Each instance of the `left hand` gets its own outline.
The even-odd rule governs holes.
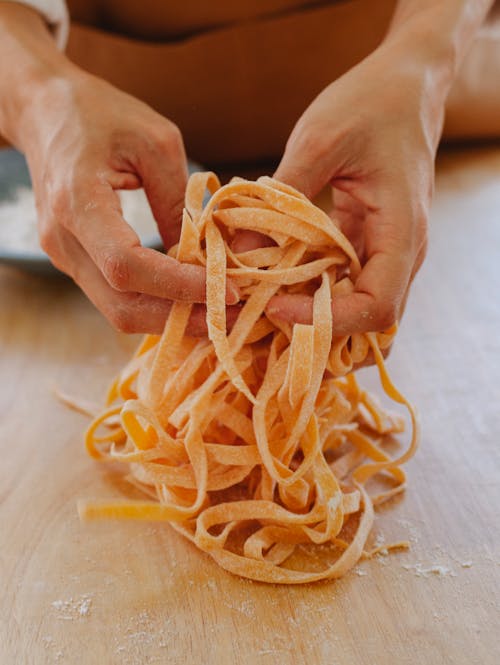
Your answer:
[[[312,103],[295,126],[275,176],[313,198],[329,183],[333,188],[333,215],[357,250],[363,267],[352,294],[336,298],[333,302],[333,334],[340,335],[387,329],[401,317],[412,281],[424,259],[427,242],[427,222],[434,181],[434,162],[444,116],[444,96],[430,69],[409,49],[401,54],[393,45],[383,46],[325,89]],[[272,297],[267,309],[274,316],[290,322],[310,322],[312,318],[312,299],[305,296],[284,295]]]

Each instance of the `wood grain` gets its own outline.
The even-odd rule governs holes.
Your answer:
[[[374,535],[412,540],[411,551],[365,562],[341,581],[294,588],[269,586],[238,579],[222,571],[166,525],[119,523],[79,524],[75,506],[77,498],[113,496],[124,490],[117,474],[88,459],[81,445],[85,419],[61,406],[50,391],[54,386],[83,397],[99,399],[111,377],[127,359],[137,340],[115,333],[70,282],[31,277],[6,268],[0,269],[0,579],[2,594],[0,638],[0,663],[10,665],[57,663],[100,665],[156,663],[241,664],[381,665],[387,663],[411,664],[492,665],[500,661],[498,642],[500,539],[498,526],[500,402],[500,148],[448,153],[441,157],[431,224],[429,257],[416,281],[389,368],[399,386],[418,406],[423,418],[423,444],[416,458],[408,465],[409,488],[405,496],[379,510]],[[373,371],[364,371],[366,384],[377,387]]]

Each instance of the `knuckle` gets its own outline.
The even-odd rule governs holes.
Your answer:
[[[52,225],[44,220],[41,220],[39,228],[39,239],[41,248],[43,249],[45,253],[52,257],[56,253],[58,245],[57,236],[54,229]]]
[[[63,188],[59,188],[51,193],[49,206],[50,216],[54,224],[57,224],[69,229],[71,225],[70,205],[68,192]]]
[[[47,236],[40,235],[40,246],[50,259],[50,261],[55,268],[61,272],[66,274],[72,278],[78,284],[77,275],[77,266],[71,267],[71,263],[66,255],[62,252],[57,239],[51,234]]]
[[[306,154],[314,155],[320,157],[328,151],[328,143],[326,139],[327,134],[319,123],[307,123],[297,128],[297,132],[294,137],[294,142],[297,149],[306,152]]]
[[[67,274],[78,284],[77,274],[78,264],[74,265],[65,249],[64,243],[60,237],[54,224],[47,223],[42,220],[39,227],[39,242],[42,249],[48,256],[54,267],[60,271]]]
[[[105,255],[102,265],[102,272],[108,283],[117,291],[128,291],[130,284],[130,260],[126,252],[111,252]]]
[[[183,142],[182,135],[179,129],[175,124],[168,122],[162,126],[159,130],[156,131],[155,140],[156,145],[162,152],[175,153],[183,152]]]
[[[54,214],[64,212],[68,205],[68,193],[65,188],[59,187],[52,192],[51,197],[51,207]]]
[[[105,313],[107,318],[113,327],[120,332],[129,334],[137,332],[137,327],[134,318],[128,308],[121,305],[117,305]]]
[[[375,318],[376,325],[378,330],[384,330],[389,328],[395,324],[397,320],[397,308],[393,302],[387,302],[380,304],[377,312]]]

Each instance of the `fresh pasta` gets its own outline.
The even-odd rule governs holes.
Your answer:
[[[385,369],[382,350],[390,345],[396,330],[332,338],[332,299],[350,292],[361,267],[357,255],[334,221],[299,192],[267,176],[251,182],[237,177],[223,187],[213,173],[197,173],[189,179],[180,241],[171,251],[179,260],[205,266],[208,339],[185,334],[192,306],[182,302],[174,303],[161,336],[148,335],[109,389],[106,409],[91,423],[86,436],[87,452],[96,459],[117,461],[129,468],[128,479],[145,493],[145,501],[122,500],[80,503],[81,518],[115,518],[167,521],[229,572],[263,582],[293,584],[340,577],[367,555],[366,544],[374,519],[374,506],[403,490],[406,478],[401,466],[414,454],[419,437],[415,410],[393,385]],[[411,420],[411,438],[408,450],[394,459],[384,448],[384,436],[404,430],[404,419],[381,408],[376,400],[359,386],[352,370],[372,352],[385,392],[396,402],[407,406]],[[313,296],[313,323],[286,325],[265,313],[270,297],[287,292]],[[239,288],[243,304],[231,332],[226,331],[225,283],[229,275]],[[233,237],[244,229],[270,237],[265,247],[239,252],[234,249]],[[330,560],[321,568],[296,555],[328,545]],[[375,477],[388,480],[391,486],[369,491],[367,483]],[[207,189],[211,197],[203,206]]]

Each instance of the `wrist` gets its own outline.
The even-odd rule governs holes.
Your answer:
[[[404,22],[393,25],[379,48],[380,50],[388,53],[393,63],[397,62],[401,66],[421,77],[432,87],[434,96],[441,97],[444,102],[454,80],[458,66],[458,53],[453,39],[444,33],[441,26],[432,24],[433,16],[433,10],[428,10]]]
[[[382,109],[391,117],[401,120],[401,125],[409,128],[414,138],[420,137],[424,140],[423,144],[430,154],[435,154],[442,132],[446,100],[453,77],[451,73],[452,63],[449,54],[441,53],[438,49],[426,48],[419,36],[414,33],[410,36],[403,31],[388,37],[369,57],[372,69],[372,78],[379,81],[384,88]]]
[[[398,0],[397,7],[384,43],[390,45],[397,45],[408,57],[412,57],[439,81],[439,85],[445,97],[449,91],[463,59],[479,28],[493,4],[493,0],[421,0]]]
[[[24,151],[26,138],[37,115],[38,101],[43,95],[44,91],[61,81],[71,78],[78,70],[57,48],[51,35],[42,17],[32,10],[16,3],[0,3],[0,132],[12,143]]]
[[[386,37],[377,50],[391,69],[399,71],[400,76],[398,84],[415,109],[425,135],[427,144],[433,153],[436,152],[442,133],[446,100],[454,80],[460,61],[460,53],[454,33],[455,24],[442,14],[442,5],[448,4],[444,1],[441,6],[437,3],[403,19],[396,16]]]

